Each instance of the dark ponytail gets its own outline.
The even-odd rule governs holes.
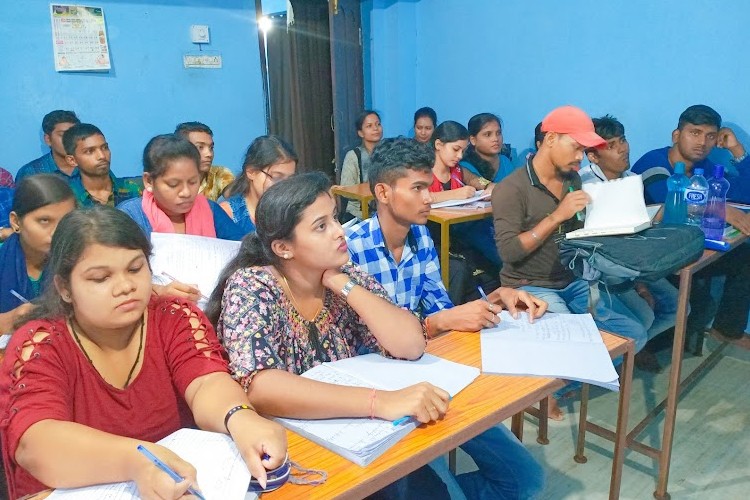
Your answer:
[[[238,255],[228,263],[222,272],[215,288],[211,294],[205,312],[212,324],[216,326],[221,314],[223,296],[227,281],[237,270],[257,266],[277,265],[280,259],[272,250],[273,242],[279,240],[291,240],[294,236],[294,230],[301,220],[303,212],[323,194],[329,195],[330,181],[325,175],[319,172],[311,172],[294,176],[274,184],[262,195],[256,210],[256,232],[246,235],[243,239]]]

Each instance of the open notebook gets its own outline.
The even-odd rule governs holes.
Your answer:
[[[645,204],[643,194],[643,182],[640,175],[632,175],[627,177],[610,181],[598,183],[584,184],[582,188],[592,199],[587,206],[584,228],[566,233],[566,239],[600,236],[631,234],[638,232],[651,226],[651,218]]]
[[[492,194],[482,190],[478,190],[473,197],[465,199],[460,199],[446,200],[442,202],[432,203],[430,207],[434,209],[439,208],[485,208],[491,205],[489,199]]]
[[[198,484],[206,500],[241,500],[258,499],[257,495],[248,492],[251,477],[246,465],[231,438],[227,435],[199,430],[184,428],[171,434],[157,443],[169,449],[196,468]],[[135,500],[140,498],[135,482],[122,482],[70,489],[58,489],[49,496],[49,500]]]
[[[419,361],[408,361],[389,359],[376,354],[369,354],[318,365],[301,375],[313,380],[340,385],[373,388],[384,390],[398,390],[425,381],[446,390],[452,397],[472,382],[480,374],[478,369],[426,354]],[[345,418],[318,420],[307,420],[284,418],[276,418],[278,422],[291,430],[361,466],[369,464],[416,427],[417,423],[412,419],[400,425],[394,425],[392,421],[364,418]]]
[[[530,324],[527,313],[519,313],[519,319],[515,319],[506,311],[501,311],[501,321],[496,327],[481,330],[481,343],[482,371],[486,373],[516,375],[553,377],[590,383],[615,391],[619,390],[618,376],[591,314],[563,314],[547,313]]]

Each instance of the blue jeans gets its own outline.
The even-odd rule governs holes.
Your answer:
[[[602,292],[593,316],[597,327],[634,340],[635,344],[635,352],[640,351],[645,345],[649,337],[647,331],[635,315],[615,296]],[[587,281],[577,279],[561,290],[532,286],[519,287],[549,303],[548,312],[582,314],[588,312],[588,302],[589,286]]]
[[[461,474],[455,476],[450,472],[444,459],[435,460],[430,465],[448,486],[448,490],[454,493],[459,490],[469,500],[479,499],[494,500],[534,498],[542,490],[544,482],[544,470],[524,446],[503,424],[488,429],[488,430],[460,446],[476,463],[478,470]]]
[[[652,309],[645,300],[633,289],[617,294],[618,299],[636,316],[647,331],[650,339],[675,325],[677,306],[678,290],[664,278],[651,283],[647,283],[646,285],[654,300],[654,308]]]

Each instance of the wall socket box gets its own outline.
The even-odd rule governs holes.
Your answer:
[[[200,43],[198,44],[206,43],[210,43],[209,26],[205,25],[191,25],[190,31],[191,35],[191,39],[193,43]]]

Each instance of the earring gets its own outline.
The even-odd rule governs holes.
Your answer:
[[[153,190],[151,186],[149,186],[145,188],[146,190],[146,191],[150,192],[154,191]]]
[[[288,260],[290,258],[289,254],[285,253],[283,256],[283,258]]]

